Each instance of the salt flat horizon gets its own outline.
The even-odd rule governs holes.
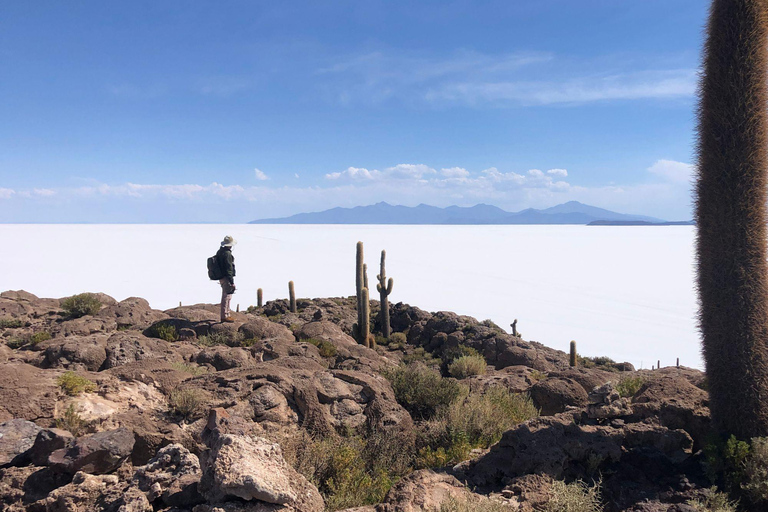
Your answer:
[[[0,263],[8,270],[0,278],[0,290],[23,289],[42,297],[62,297],[85,291],[104,292],[120,300],[134,295],[147,299],[153,308],[166,309],[182,304],[218,302],[219,284],[206,279],[205,259],[214,254],[224,234],[236,237],[237,291],[232,303],[244,308],[256,302],[256,289],[263,288],[265,301],[288,296],[288,280],[294,280],[298,297],[350,296],[355,294],[355,243],[363,240],[370,281],[375,282],[381,250],[387,249],[387,274],[395,280],[391,301],[407,303],[429,311],[446,310],[483,319],[489,318],[508,331],[515,317],[523,337],[567,352],[570,340],[576,340],[582,356],[606,356],[648,369],[660,359],[662,366],[673,365],[679,356],[682,365],[703,368],[696,322],[694,251],[694,226],[475,225],[466,226],[205,224],[0,224],[0,234],[7,243],[0,247]]]

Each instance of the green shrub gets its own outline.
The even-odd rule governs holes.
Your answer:
[[[233,347],[244,346],[252,346],[257,340],[246,340],[244,334],[240,332],[231,333],[225,332],[213,332],[206,335],[198,336],[195,343],[200,346],[204,346],[208,347],[215,346],[229,346]]]
[[[718,492],[716,487],[712,487],[709,494],[705,498],[692,500],[688,501],[688,504],[697,512],[737,512],[737,506],[735,502],[730,501],[727,494],[720,492]]]
[[[337,354],[337,348],[332,342],[315,338],[308,338],[301,341],[306,342],[318,347],[319,352],[322,357],[335,357]]]
[[[176,370],[191,374],[192,376],[197,376],[209,373],[206,367],[195,364],[188,363],[182,362],[175,362],[171,364],[171,368],[172,367]]]
[[[414,349],[412,353],[404,355],[403,362],[406,364],[421,362],[425,365],[430,366],[439,364],[442,361],[431,353],[427,351],[422,347],[417,347],[419,348]]]
[[[73,404],[69,404],[63,415],[55,420],[56,427],[70,432],[73,436],[78,437],[84,433],[87,423],[77,412]]]
[[[532,380],[537,381],[543,380],[547,378],[548,374],[535,369],[532,369],[529,375]]]
[[[466,355],[458,358],[451,363],[448,368],[449,373],[453,378],[461,379],[476,375],[482,375],[485,373],[487,365],[485,358],[479,355]]]
[[[435,415],[438,410],[446,407],[459,397],[467,393],[466,388],[455,380],[443,378],[437,370],[427,367],[422,364],[417,363],[399,367],[386,375],[392,384],[397,401],[414,417],[418,419],[428,419]]]
[[[626,376],[621,378],[617,384],[616,383],[615,389],[621,397],[626,397],[631,398],[638,392],[645,382],[645,378],[638,376],[634,377]]]
[[[754,504],[761,504],[765,505],[768,501],[768,438],[754,438],[751,440],[749,453],[746,457],[743,464],[743,471],[744,475],[741,487],[745,493],[749,501]],[[768,507],[760,507],[764,509]]]
[[[86,315],[95,315],[101,308],[101,304],[97,296],[91,293],[82,293],[63,299],[61,303],[61,307],[70,318],[79,318]]]
[[[510,507],[496,501],[490,499],[477,497],[468,497],[464,499],[458,499],[451,497],[446,502],[442,503],[439,512],[507,512],[511,510]]]
[[[171,342],[178,340],[178,334],[175,326],[171,324],[161,322],[153,325],[148,331],[149,336]]]
[[[461,400],[456,400],[446,408],[440,410],[437,415],[423,426],[420,442],[423,446],[419,451],[419,459],[418,463],[420,467],[440,467],[466,460],[472,448],[486,448],[499,441],[504,432],[525,421],[537,417],[539,413],[527,395],[511,393],[508,389],[498,386],[489,388],[484,394],[472,394]]]
[[[53,337],[51,335],[48,331],[39,331],[35,333],[30,337],[30,343],[35,345],[41,342],[49,340]]]
[[[171,412],[182,416],[186,419],[194,419],[202,416],[203,411],[202,409],[207,397],[203,391],[195,388],[178,388],[171,391],[168,396],[168,403]]]
[[[27,341],[21,337],[15,336],[9,338],[5,340],[5,344],[12,349],[18,349],[27,344]]]
[[[97,389],[95,383],[88,379],[79,375],[72,371],[68,371],[58,377],[57,383],[64,393],[71,396],[76,396],[84,392],[93,392]]]
[[[599,483],[591,487],[582,481],[577,481],[567,484],[562,481],[554,481],[550,490],[550,498],[545,507],[543,512],[601,512],[603,509],[600,496]]]
[[[333,435],[327,437],[311,436],[306,430],[300,430],[294,434],[275,433],[272,438],[281,445],[285,460],[317,487],[325,498],[327,511],[380,503],[393,484],[412,469],[412,452],[408,447],[413,444],[404,438],[392,438],[392,433],[374,432],[364,436],[344,437]]]
[[[401,332],[395,332],[390,335],[389,342],[390,348],[394,344],[400,348],[404,347],[407,343],[407,338],[405,333]]]
[[[12,318],[0,318],[0,328],[18,328],[23,327],[27,324],[19,319]]]

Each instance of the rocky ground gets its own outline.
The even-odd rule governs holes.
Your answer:
[[[545,509],[557,481],[599,482],[605,511],[692,511],[689,501],[707,496],[709,484],[703,473],[701,450],[708,434],[709,416],[703,373],[683,367],[637,372],[626,363],[569,367],[567,354],[511,335],[490,322],[445,312],[431,313],[401,303],[390,306],[393,332],[404,333],[405,342],[366,348],[349,336],[356,317],[354,298],[298,300],[298,314],[289,313],[287,301],[268,302],[264,307],[234,314],[235,323],[218,323],[217,306],[202,304],[157,311],[140,297],[118,301],[99,293],[100,311],[74,319],[64,312],[61,299],[42,299],[21,290],[0,293],[0,507],[3,511],[293,511],[324,511],[329,494],[299,472],[306,460],[297,460],[283,440],[306,434],[327,440],[377,431],[404,450],[413,450],[414,434],[423,424],[400,404],[386,375],[401,364],[417,360],[440,367],[432,357],[459,346],[475,348],[488,362],[488,371],[462,380],[473,397],[495,387],[529,395],[541,415],[507,431],[488,449],[474,449],[468,460],[442,468],[408,469],[402,477],[390,482],[381,502],[346,510],[383,511],[441,510],[449,502],[494,503],[502,509],[529,511]],[[372,302],[372,317],[377,315],[378,302]],[[627,383],[638,383],[628,394]]]

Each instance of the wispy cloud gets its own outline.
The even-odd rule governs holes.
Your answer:
[[[694,166],[690,164],[664,159],[662,159],[655,162],[652,166],[648,168],[648,171],[669,181],[681,183],[690,183],[693,179],[693,174],[695,170]]]
[[[611,69],[601,69],[595,63],[575,63],[547,52],[520,52],[496,55],[462,51],[448,57],[436,58],[404,56],[383,52],[368,53],[343,60],[318,71],[319,77],[327,79],[321,85],[333,100],[346,104],[361,102],[377,103],[394,99],[411,102],[416,101],[435,106],[463,105],[468,106],[536,106],[560,104],[581,104],[601,101],[686,98],[694,95],[696,88],[696,69],[630,69],[627,64]]]
[[[254,169],[255,177],[257,180],[262,181],[269,180],[269,178],[264,172],[257,168]]]

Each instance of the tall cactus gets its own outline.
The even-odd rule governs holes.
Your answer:
[[[363,286],[364,288],[368,288],[370,290],[368,282],[368,271],[367,264],[363,263]]]
[[[366,344],[367,342],[367,337],[363,337],[361,328],[363,324],[363,309],[364,305],[363,296],[363,291],[365,282],[364,261],[364,253],[363,242],[359,241],[358,240],[356,250],[356,288],[357,310],[357,321],[354,334],[359,343]]]
[[[377,290],[380,296],[380,319],[382,334],[384,338],[389,338],[391,333],[389,305],[388,297],[391,293],[393,288],[393,279],[389,278],[387,281],[385,265],[386,251],[382,249],[381,253],[380,268],[380,272],[377,276],[378,283],[377,286]]]
[[[263,305],[263,290],[260,288],[258,288],[257,291],[257,307],[262,307]]]
[[[721,434],[732,434],[741,439],[768,435],[768,274],[766,242],[768,167],[768,88],[766,84],[768,73],[768,14],[765,0],[714,0],[710,8],[698,113],[697,169],[696,200],[698,287],[700,302],[700,322],[713,425]]]
[[[569,365],[572,367],[576,367],[578,364],[578,359],[576,345],[576,341],[572,340],[570,344]]]
[[[362,303],[361,318],[359,324],[359,332],[361,341],[366,347],[373,348],[370,333],[370,309],[369,292],[367,288],[363,288],[362,293]]]
[[[289,308],[291,313],[295,313],[297,312],[294,286],[294,282],[293,281],[289,281],[289,298],[290,304]]]

